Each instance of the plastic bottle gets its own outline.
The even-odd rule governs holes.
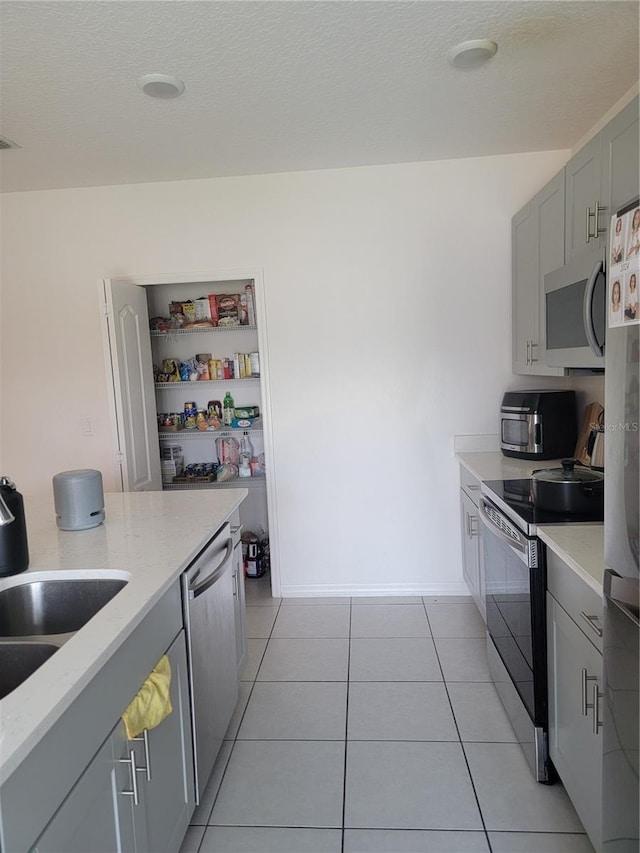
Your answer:
[[[235,413],[234,406],[234,401],[230,393],[227,391],[223,400],[223,421],[224,425],[230,427],[234,418]]]
[[[239,456],[240,460],[239,465],[239,476],[244,477],[249,477],[252,475],[250,463],[253,456],[253,447],[248,432],[245,431],[240,441],[240,452]]]

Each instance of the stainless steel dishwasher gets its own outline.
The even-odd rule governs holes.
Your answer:
[[[226,523],[182,576],[182,596],[187,640],[194,754],[196,799],[199,804],[238,699],[238,688],[232,558],[234,546],[230,525]]]

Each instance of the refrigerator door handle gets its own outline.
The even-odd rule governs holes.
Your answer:
[[[604,576],[604,593],[607,599],[633,621],[636,626],[640,627],[640,580],[621,576],[610,569],[606,569]]]

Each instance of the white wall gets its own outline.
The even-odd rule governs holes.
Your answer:
[[[114,488],[112,449],[96,281],[102,277],[261,267],[264,271],[272,401],[281,575],[284,594],[384,591],[442,594],[462,592],[458,511],[458,473],[452,450],[454,433],[495,433],[501,392],[513,381],[510,368],[510,218],[566,160],[568,152],[547,152],[465,160],[196,181],[12,194],[2,197],[2,466],[25,493],[48,491],[53,473],[78,466],[102,469],[107,489]],[[83,437],[81,418],[93,417],[97,434]]]

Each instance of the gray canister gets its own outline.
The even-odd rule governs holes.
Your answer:
[[[103,522],[105,517],[103,488],[101,472],[93,469],[81,469],[61,472],[53,476],[54,501],[57,527],[63,530],[82,530],[98,526]]]

